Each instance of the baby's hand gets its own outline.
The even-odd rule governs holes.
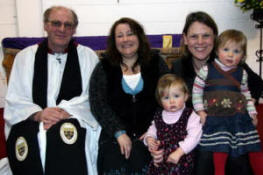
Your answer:
[[[177,151],[172,152],[168,157],[167,162],[174,163],[172,164],[177,164],[178,163],[180,159],[184,154],[183,150],[179,147],[179,148],[175,150]]]
[[[206,112],[202,110],[203,111],[198,111],[197,113],[200,117],[200,121],[202,125],[204,125],[206,121],[207,113]]]
[[[150,136],[146,137],[146,142],[148,146],[149,151],[154,151],[158,149],[160,142],[154,138]]]

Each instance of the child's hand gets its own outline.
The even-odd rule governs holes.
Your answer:
[[[152,151],[156,151],[158,149],[160,142],[154,138],[150,136],[146,137],[146,142],[148,146],[149,151],[151,152]]]
[[[168,157],[167,162],[174,163],[172,164],[177,164],[178,163],[180,159],[184,154],[183,150],[179,147],[179,148],[175,150],[177,151],[172,152]]]
[[[258,122],[257,115],[253,115],[252,118],[252,122],[255,127],[257,126]]]
[[[204,111],[198,111],[197,113],[200,117],[201,124],[204,125],[206,121],[207,113]]]

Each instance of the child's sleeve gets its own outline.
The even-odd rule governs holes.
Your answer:
[[[247,105],[246,107],[248,112],[251,117],[254,115],[257,115],[257,112],[255,108],[254,103],[252,99],[251,94],[248,88],[248,85],[247,80],[248,76],[246,72],[246,71],[243,70],[243,74],[240,89],[241,87],[241,92],[245,97],[247,101]]]
[[[203,96],[205,84],[205,81],[207,77],[208,72],[208,68],[207,66],[203,66],[200,70],[194,81],[193,88],[192,96],[192,100],[195,111],[199,111],[204,110]]]
[[[157,130],[155,124],[155,123],[153,120],[152,123],[150,127],[148,129],[145,135],[144,140],[143,140],[145,145],[147,146],[146,138],[148,137],[152,137],[156,139],[157,139]]]
[[[185,139],[183,141],[179,142],[179,146],[181,147],[185,154],[187,154],[193,150],[196,147],[200,140],[202,133],[202,125],[200,121],[200,117],[193,111],[191,115],[188,120],[187,127],[187,135]]]

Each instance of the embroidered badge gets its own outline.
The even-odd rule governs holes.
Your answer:
[[[28,146],[27,142],[25,138],[21,136],[22,137],[18,137],[16,141],[15,147],[16,157],[19,161],[24,161],[26,158],[28,154]]]
[[[60,135],[62,139],[65,142],[63,143],[70,144],[74,144],[76,142],[78,135],[76,127],[71,123],[67,122],[63,124],[62,124],[60,128]]]

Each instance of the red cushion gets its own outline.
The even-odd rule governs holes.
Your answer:
[[[257,130],[258,130],[261,141],[262,147],[263,149],[263,104],[260,104],[256,106],[256,107],[258,114],[258,123]]]
[[[3,108],[0,108],[0,159],[7,156],[6,151],[6,146],[4,132],[4,125],[3,112]]]

